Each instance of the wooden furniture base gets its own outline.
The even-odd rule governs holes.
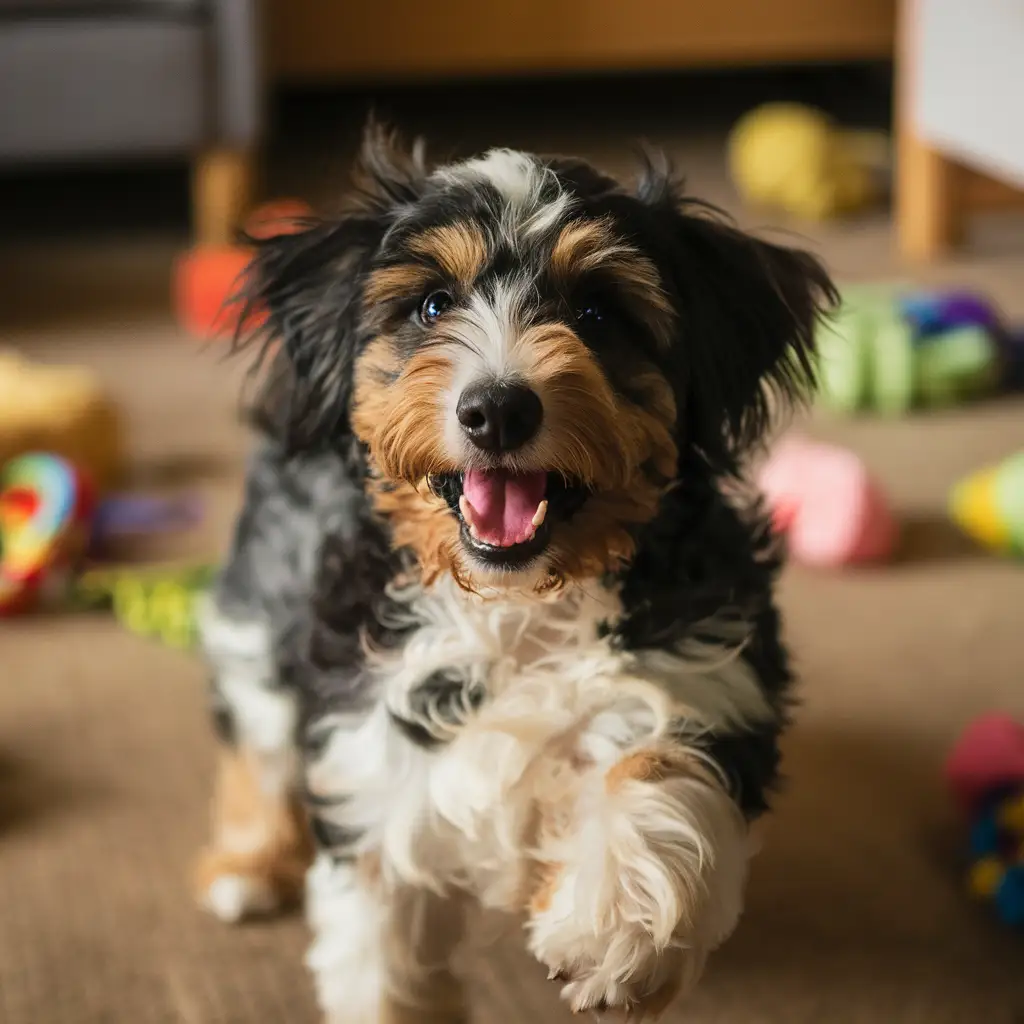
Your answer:
[[[914,93],[917,88],[920,0],[901,0],[897,37],[896,91],[896,139],[895,222],[897,241],[901,255],[911,261],[927,262],[945,255],[962,240],[968,215],[975,210],[1024,206],[1024,191],[967,166],[954,155],[924,138],[915,123],[914,113],[921,99]]]
[[[888,58],[892,54],[896,0],[694,0],[519,0],[509,3],[474,0],[377,0],[371,4],[334,0],[271,0],[268,6],[268,59],[275,79],[290,82],[387,81],[505,75],[631,72],[779,62]]]
[[[896,228],[901,251],[909,260],[928,261],[940,256],[961,240],[963,226],[962,181],[961,169],[951,160],[928,143],[915,135],[911,127],[901,127],[898,134],[896,196]]]
[[[197,244],[224,245],[233,243],[246,215],[250,210],[255,194],[255,155],[246,150],[216,149],[199,154],[193,165],[192,190],[194,240]]]

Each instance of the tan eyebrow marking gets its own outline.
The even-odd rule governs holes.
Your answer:
[[[417,294],[427,287],[435,277],[430,268],[414,263],[403,263],[376,270],[370,274],[364,288],[364,302],[369,305],[405,298]]]
[[[428,257],[449,279],[467,291],[486,264],[487,250],[483,232],[471,223],[459,222],[429,229],[413,237],[406,245],[406,249],[415,256]],[[365,301],[368,305],[410,297],[426,290],[436,279],[436,268],[411,260],[376,270],[369,275],[364,291]]]
[[[487,258],[487,248],[485,239],[479,227],[468,222],[459,222],[428,229],[408,242],[408,249],[414,253],[432,258],[445,273],[462,286],[468,288],[484,268]]]
[[[663,289],[660,276],[654,263],[634,247],[616,235],[607,218],[598,220],[576,219],[563,228],[552,250],[551,267],[553,273],[564,282],[570,282],[598,269],[612,276],[658,336],[665,339],[670,333],[674,311]]]

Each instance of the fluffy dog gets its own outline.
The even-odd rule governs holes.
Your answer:
[[[573,1009],[618,1008],[653,1015],[697,980],[709,952],[731,933],[741,912],[752,821],[765,810],[778,773],[778,738],[787,721],[791,676],[772,593],[778,562],[760,506],[738,486],[745,455],[768,428],[774,407],[802,396],[812,380],[814,322],[836,299],[827,274],[811,255],[753,239],[683,192],[665,168],[652,160],[630,190],[579,160],[541,158],[506,150],[434,168],[379,129],[369,131],[350,198],[341,215],[259,243],[250,278],[272,348],[257,405],[264,436],[253,459],[231,554],[202,617],[222,756],[213,841],[198,865],[201,898],[230,921],[304,896],[315,937],[308,959],[330,1024],[461,1020],[464,1002],[448,964],[469,905],[523,914],[528,944]]]

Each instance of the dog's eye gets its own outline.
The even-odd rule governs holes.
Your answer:
[[[447,292],[440,290],[428,295],[421,304],[419,313],[421,321],[427,324],[434,322],[453,305],[453,297]]]
[[[578,321],[585,322],[599,322],[603,320],[605,316],[605,312],[601,305],[592,301],[588,301],[577,310],[576,316]]]

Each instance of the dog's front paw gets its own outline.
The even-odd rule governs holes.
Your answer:
[[[681,919],[656,925],[652,914],[646,911],[624,891],[604,894],[609,898],[603,908],[596,907],[578,873],[565,869],[548,897],[538,892],[529,924],[531,952],[548,968],[549,978],[562,986],[561,995],[573,1012],[621,1010],[634,1017],[656,1016],[681,989],[690,987],[700,974],[709,948],[702,940],[686,945],[686,937],[679,935]]]
[[[618,978],[603,965],[577,965],[571,969],[551,969],[548,977],[562,984],[561,997],[575,1014],[586,1011],[617,1014],[629,1020],[656,1019],[680,991],[687,987],[687,977],[699,977],[707,951],[671,949],[658,953],[649,973],[636,973],[626,981]]]
[[[748,853],[747,827],[734,803],[715,781],[699,773],[661,774],[634,765],[636,772],[612,769],[603,781],[602,790],[582,799],[574,837],[561,845],[566,859],[546,863],[530,903],[529,942],[531,951],[563,985],[562,994],[573,1011],[619,1009],[633,1017],[656,1016],[677,993],[688,991],[699,980],[708,954],[731,933],[740,914]]]

